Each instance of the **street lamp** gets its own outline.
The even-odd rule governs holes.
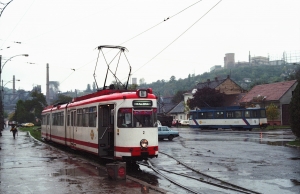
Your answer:
[[[4,91],[4,87],[9,83],[13,82],[14,81],[20,81],[20,79],[16,79],[18,80],[11,80],[7,82],[3,85],[3,79],[2,82],[2,91],[3,93]],[[3,98],[4,100],[4,93],[3,94],[2,100]],[[14,89],[14,88],[13,87],[13,89]],[[14,91],[13,92],[14,94]],[[3,107],[4,109],[4,106]]]
[[[0,129],[1,131],[4,127],[4,114],[3,110],[4,110],[2,98],[3,100],[3,97],[2,91],[0,88],[0,102],[1,100],[0,105]],[[3,65],[1,64],[2,60],[2,55],[0,55],[0,81],[1,79],[1,75],[4,67],[7,62],[11,60],[11,59],[16,57],[19,56],[23,56],[27,57],[30,55],[26,54],[18,54],[20,55],[16,55],[11,57],[7,60],[5,61]],[[2,87],[3,89],[3,86]]]
[[[2,85],[2,92],[4,88],[8,83],[14,82],[13,81],[15,80],[11,80],[7,82],[3,85],[3,81],[2,79],[2,83],[3,87]],[[21,81],[18,79],[16,80],[14,81]]]

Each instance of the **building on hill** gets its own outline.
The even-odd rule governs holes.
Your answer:
[[[235,64],[235,54],[233,53],[226,53],[224,59],[224,68],[227,69],[233,68]]]
[[[222,70],[223,69],[221,65],[216,65],[210,68],[210,72],[215,72],[219,70]]]
[[[272,126],[273,124],[280,125],[289,125],[289,113],[288,109],[292,96],[292,94],[298,84],[296,80],[291,81],[279,82],[254,86],[240,101],[240,105],[245,106],[253,106],[266,107],[272,103],[278,106],[278,108],[280,115],[276,120],[272,121],[268,121]]]
[[[255,57],[251,57],[251,65],[254,66],[265,65],[269,65],[269,59],[270,58],[261,56],[257,56]]]
[[[229,75],[228,75],[226,79],[220,79],[216,78],[213,80],[208,79],[207,82],[202,83],[198,83],[193,90],[184,94],[184,101],[183,101],[175,106],[170,110],[168,114],[173,116],[173,118],[180,120],[186,120],[189,118],[187,104],[188,99],[192,99],[193,98],[193,94],[197,89],[201,89],[205,87],[209,87],[213,89],[218,90],[223,93],[225,94],[225,99],[223,103],[223,106],[238,106],[239,104],[240,99],[245,95],[246,90],[245,90],[231,79]]]
[[[245,93],[246,91],[240,86],[231,79],[229,75],[228,75],[226,79],[218,79],[217,77],[213,80],[208,79],[206,82],[200,83],[197,84],[195,89],[201,89],[205,87],[208,87],[213,89],[218,90],[222,93],[227,94],[225,95],[236,94]]]

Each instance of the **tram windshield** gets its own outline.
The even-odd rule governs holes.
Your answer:
[[[141,109],[136,110],[131,108],[122,108],[118,110],[118,119],[117,124],[118,122],[118,127],[122,128],[131,127],[129,128],[144,127],[154,127],[155,124],[154,124],[156,120],[157,111],[156,107],[155,109],[139,110]]]

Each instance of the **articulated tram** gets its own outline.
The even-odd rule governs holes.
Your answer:
[[[251,130],[254,128],[264,128],[268,125],[267,121],[266,112],[265,108],[246,108],[238,106],[234,106],[230,107],[208,108],[204,108],[197,110],[191,110],[190,113],[189,126],[193,128],[210,129],[217,129],[221,128],[225,129],[242,130]]]
[[[42,138],[46,141],[50,141],[67,146],[73,149],[88,152],[103,157],[113,158],[114,160],[127,161],[139,161],[158,156],[158,130],[156,121],[157,117],[157,97],[153,94],[152,89],[145,89],[129,90],[124,86],[125,89],[115,89],[115,85],[103,88],[94,93],[75,98],[71,102],[65,103],[60,103],[46,107],[42,113]],[[125,50],[125,47],[103,46],[98,46],[99,50],[105,48]],[[110,64],[107,64],[108,69]]]

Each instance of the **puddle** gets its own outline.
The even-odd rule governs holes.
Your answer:
[[[300,157],[293,157],[291,158],[288,159],[295,160],[300,160]]]
[[[295,179],[291,179],[291,181],[294,185],[299,186],[300,185],[300,181],[299,181]]]
[[[68,182],[70,184],[80,184],[80,182],[76,180],[66,179],[61,179],[58,181],[63,182]]]

